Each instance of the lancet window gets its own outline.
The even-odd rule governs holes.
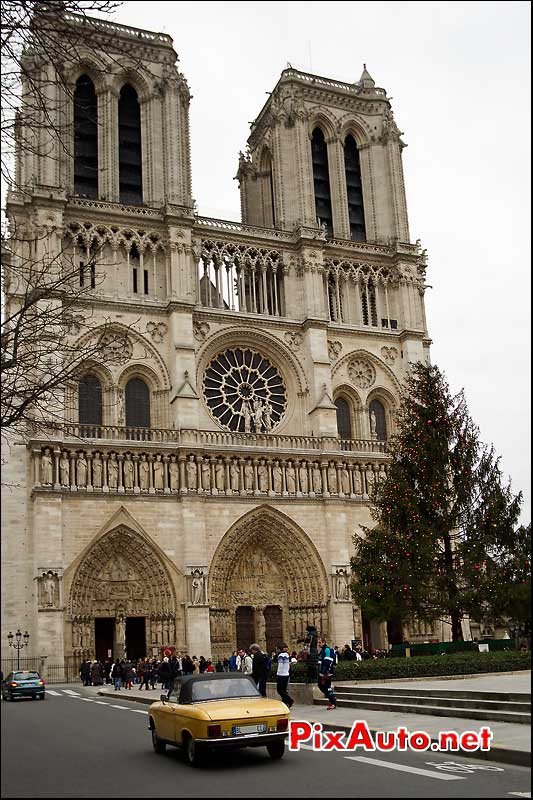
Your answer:
[[[93,82],[87,75],[82,75],[77,79],[74,95],[74,193],[79,196],[94,199],[98,197],[98,146],[97,123],[97,99]]]
[[[340,397],[335,400],[337,423],[338,436],[342,439],[352,439],[352,431],[350,405],[344,397]]]
[[[134,204],[143,204],[142,167],[141,126],[140,109],[137,93],[131,85],[125,84],[121,89],[118,106],[119,130],[119,184],[120,202]]]
[[[98,378],[93,373],[88,373],[81,378],[78,385],[78,395],[79,423],[82,425],[91,425],[102,426],[102,387]]]
[[[350,233],[350,239],[357,241],[366,241],[366,234],[362,186],[360,162],[358,149],[353,135],[348,135],[345,140],[344,147],[344,156],[349,219]]]
[[[387,429],[385,408],[379,400],[374,399],[369,403],[370,426],[372,434],[380,441],[387,441]]]
[[[140,378],[133,378],[128,381],[125,390],[125,401],[126,427],[150,427],[150,391],[145,381]]]
[[[333,223],[329,174],[329,169],[327,147],[324,135],[321,129],[317,127],[313,131],[311,144],[314,186],[316,217],[325,225],[328,236],[333,236]]]

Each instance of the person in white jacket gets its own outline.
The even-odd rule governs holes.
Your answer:
[[[237,663],[237,669],[241,671],[244,674],[252,674],[253,668],[253,661],[251,656],[245,650],[241,649],[238,656]]]

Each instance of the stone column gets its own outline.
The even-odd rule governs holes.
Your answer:
[[[118,470],[118,493],[125,493],[125,489],[123,483],[123,467],[124,455],[119,453],[117,454]]]
[[[230,474],[230,465],[231,461],[230,457],[224,457],[225,473],[225,487],[226,485],[225,493],[227,496],[232,495],[231,483]]]
[[[320,464],[322,479],[322,496],[326,498],[331,496],[330,495],[328,484],[327,472],[328,462],[323,460]]]
[[[169,481],[169,471],[168,467],[169,461],[169,456],[164,454],[162,459],[163,463],[163,470],[164,490],[164,494],[170,494]]]
[[[138,465],[139,461],[139,454],[133,454],[132,459],[134,466],[134,493],[140,493],[139,476],[139,469]]]
[[[187,490],[185,470],[186,456],[187,455],[179,453],[178,457],[180,482],[180,494],[187,494]]]

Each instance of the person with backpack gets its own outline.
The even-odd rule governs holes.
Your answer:
[[[282,702],[286,704],[289,710],[294,703],[293,698],[287,692],[290,676],[290,665],[291,661],[288,650],[288,645],[284,644],[278,649],[277,658],[277,691],[281,698]]]
[[[318,639],[318,646],[320,649],[318,655],[317,667],[318,673],[318,686],[320,690],[329,701],[329,705],[327,706],[327,710],[334,710],[338,704],[332,688],[332,682],[336,660],[336,655],[335,650],[327,645],[326,638],[323,636]]]
[[[112,678],[114,685],[114,691],[121,691],[122,680],[124,676],[124,662],[122,662],[117,658],[111,669],[110,677]]]
[[[252,668],[252,677],[255,682],[260,693],[264,697],[266,697],[266,686],[270,668],[270,659],[261,649],[258,644],[251,644],[250,650],[253,657]]]

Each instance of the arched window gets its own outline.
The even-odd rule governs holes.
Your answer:
[[[352,432],[350,408],[348,401],[341,397],[335,400],[338,434],[341,439],[352,439]]]
[[[378,325],[377,314],[376,291],[372,277],[366,282],[364,282],[361,288],[362,319],[364,325],[376,327]]]
[[[141,378],[133,378],[128,381],[125,390],[125,405],[126,427],[150,427],[150,392],[146,383]]]
[[[325,223],[328,236],[333,236],[333,225],[328,161],[327,146],[322,130],[318,127],[313,131],[311,144],[314,186],[316,216],[320,219],[321,223]]]
[[[263,212],[263,225],[266,227],[276,227],[274,195],[273,169],[272,158],[269,150],[265,147],[262,154],[260,175]]]
[[[355,140],[352,135],[348,135],[345,140],[344,149],[344,155],[347,193],[350,231],[350,239],[357,241],[366,241],[366,235],[361,174],[359,152]]]
[[[77,80],[74,95],[74,194],[92,198],[98,198],[98,146],[97,123],[97,100],[94,85],[90,78],[86,75],[82,75]]]
[[[131,85],[127,84],[121,88],[118,107],[119,125],[119,189],[121,202],[133,204],[143,204],[141,131],[140,108],[137,93]]]
[[[376,438],[380,441],[387,441],[387,435],[386,416],[384,407],[379,400],[372,400],[369,405],[370,425],[371,432],[373,432],[373,427],[375,427],[375,432]]]
[[[82,425],[102,425],[102,389],[100,381],[94,374],[88,373],[79,382],[78,388],[79,410],[79,423]]]

